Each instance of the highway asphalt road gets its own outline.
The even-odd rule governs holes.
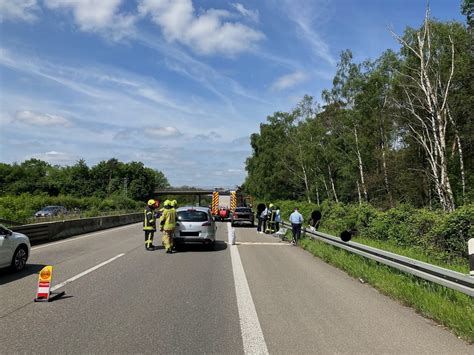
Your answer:
[[[137,224],[85,235],[49,244],[34,247],[26,270],[18,275],[0,270],[0,353],[28,352],[53,353],[280,353],[288,354],[333,353],[473,354],[474,347],[463,342],[441,327],[394,301],[298,248],[271,236],[257,234],[253,228],[237,227],[236,232],[238,245],[227,246],[228,223],[219,223],[216,251],[193,246],[186,250],[172,255],[165,254],[163,250],[145,251],[141,225]],[[54,265],[53,286],[66,282],[59,290],[66,290],[66,296],[50,303],[34,303],[38,271],[46,264]]]

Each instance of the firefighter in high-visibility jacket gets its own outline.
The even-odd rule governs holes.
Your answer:
[[[176,226],[176,210],[172,206],[172,201],[166,200],[164,203],[164,208],[163,213],[160,219],[160,229],[163,233],[162,239],[163,245],[167,253],[171,254],[173,247],[173,237]]]
[[[154,250],[153,241],[154,233],[156,230],[156,223],[155,214],[154,210],[159,206],[156,200],[150,199],[147,203],[147,205],[144,211],[143,229],[145,233],[145,246],[146,250]]]

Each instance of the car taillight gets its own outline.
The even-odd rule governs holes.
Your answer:
[[[203,222],[202,226],[211,226],[211,222],[209,221],[204,223]]]

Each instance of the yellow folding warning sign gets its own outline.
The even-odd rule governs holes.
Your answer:
[[[53,299],[53,298],[57,298],[62,296],[66,293],[64,291],[56,293],[51,292],[53,269],[53,267],[49,265],[43,268],[40,272],[38,278],[38,286],[36,295],[35,302],[45,301],[49,301]]]

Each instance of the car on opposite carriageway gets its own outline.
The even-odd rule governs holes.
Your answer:
[[[50,206],[47,206],[36,212],[35,215],[36,218],[47,217],[51,217],[55,216],[64,215],[68,213],[67,209],[63,206],[54,205]]]

